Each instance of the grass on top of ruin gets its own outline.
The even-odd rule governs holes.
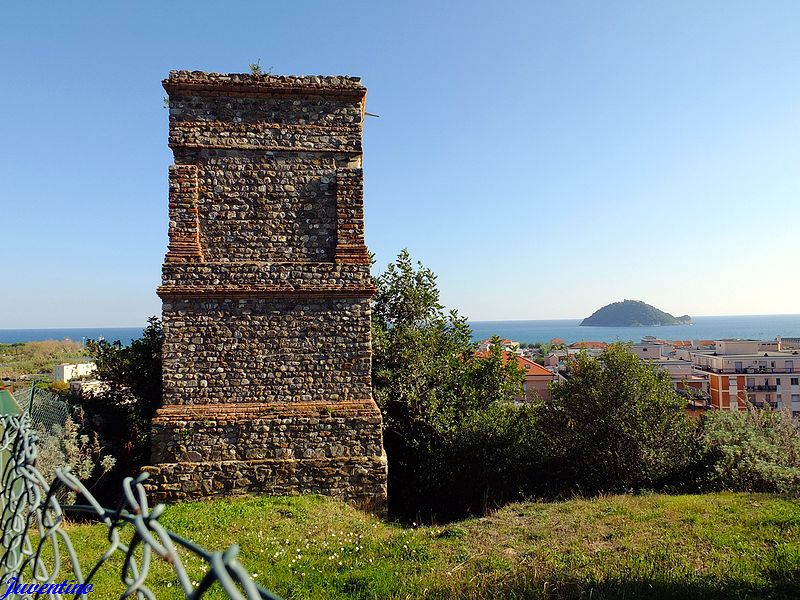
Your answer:
[[[437,526],[405,527],[387,522],[330,499],[312,496],[286,498],[256,497],[181,503],[169,507],[162,519],[163,525],[213,551],[237,542],[241,547],[240,559],[259,583],[287,599],[390,598],[590,598],[594,600],[613,598],[730,598],[787,599],[800,597],[800,501],[764,495],[723,493],[702,495],[617,495],[561,502],[512,504],[488,516]],[[106,529],[96,525],[69,525],[69,533],[82,560],[99,556],[106,547]],[[148,579],[157,598],[184,598],[169,568],[158,559]],[[95,598],[119,597],[119,558],[104,566],[95,580]],[[192,580],[200,582],[205,564],[182,553]],[[212,590],[208,598],[225,598],[220,590]]]

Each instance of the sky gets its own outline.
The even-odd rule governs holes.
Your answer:
[[[379,2],[195,2],[5,2],[0,21],[0,246],[4,292],[0,294],[0,328],[141,326],[161,309],[155,292],[167,243],[168,119],[161,82],[172,68],[244,73],[255,60],[275,74],[340,74],[361,76],[368,89],[368,112],[364,136],[366,236],[379,273],[404,248],[437,274],[443,303],[474,320],[581,318],[613,300],[640,299],[676,315],[800,314],[798,235],[800,220],[800,2],[677,1]]]

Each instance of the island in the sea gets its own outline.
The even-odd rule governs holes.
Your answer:
[[[616,302],[605,306],[599,309],[580,323],[581,326],[605,326],[612,327],[681,325],[692,324],[691,316],[687,315],[676,317],[641,301],[631,300],[624,300],[620,302]]]

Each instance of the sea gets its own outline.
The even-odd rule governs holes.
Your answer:
[[[109,327],[107,328],[60,328],[38,329],[0,329],[0,343],[10,343],[51,340],[61,340],[68,339],[73,341],[85,343],[88,339],[98,340],[103,339],[110,342],[119,341],[126,346],[133,340],[142,336],[144,327]]]
[[[497,335],[503,338],[526,343],[547,342],[557,337],[568,343],[579,341],[640,341],[642,337],[650,335],[669,340],[716,339],[773,339],[778,336],[787,337],[800,337],[800,315],[750,315],[746,316],[707,316],[693,317],[693,325],[649,327],[579,327],[580,319],[487,321],[470,321],[475,342]],[[0,329],[0,343],[71,339],[78,342],[83,342],[88,339],[104,339],[112,342],[118,340],[124,345],[142,336],[143,327],[112,328]]]
[[[645,335],[667,340],[681,340],[748,339],[771,340],[778,336],[787,337],[800,337],[800,314],[789,315],[692,316],[693,324],[685,325],[646,327],[614,327],[580,326],[581,319],[498,321],[476,321],[470,322],[475,342],[495,335],[515,341],[529,343],[546,342],[558,337],[568,343],[580,341],[600,341],[604,342],[625,341],[639,342]]]

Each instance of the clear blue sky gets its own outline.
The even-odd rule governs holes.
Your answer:
[[[474,319],[535,319],[584,317],[601,305],[625,298],[642,299],[677,315],[800,313],[800,254],[800,2],[639,2],[624,2],[333,2],[6,2],[0,22],[1,95],[0,200],[4,292],[0,295],[0,328],[141,325],[161,308],[155,293],[167,240],[167,118],[160,81],[173,68],[242,73],[253,60],[280,74],[348,74],[361,76],[369,89],[368,110],[381,116],[367,121],[365,135],[367,242],[383,268],[404,246],[438,274],[444,302]]]

